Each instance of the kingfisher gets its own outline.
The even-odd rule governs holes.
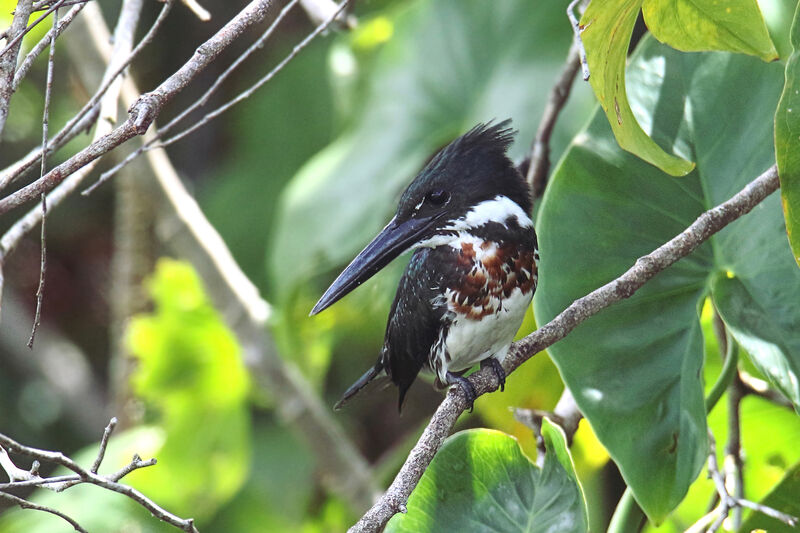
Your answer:
[[[375,378],[389,378],[399,389],[398,409],[402,409],[405,394],[423,367],[435,374],[438,389],[457,384],[462,389],[470,409],[477,395],[464,373],[477,364],[492,367],[503,390],[506,375],[501,365],[529,307],[536,287],[539,256],[536,233],[530,216],[532,204],[529,186],[506,153],[516,133],[507,121],[479,124],[438,152],[402,193],[395,215],[383,229],[340,274],[315,305],[310,315],[321,312],[367,280],[405,251],[414,251],[401,279],[390,311],[383,345],[377,362],[347,390],[334,408],[338,409]]]

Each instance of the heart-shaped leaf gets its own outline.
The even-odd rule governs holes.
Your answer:
[[[701,376],[703,351],[698,309],[709,292],[738,341],[745,343],[744,333],[763,342],[746,344],[754,360],[781,360],[772,376],[776,384],[796,383],[800,349],[792,339],[800,329],[800,276],[786,247],[777,195],[771,197],[688,256],[652,279],[632,297],[589,319],[549,351],[586,417],[618,466],[640,505],[654,522],[659,523],[682,499],[701,468],[707,452],[705,416]],[[639,109],[661,143],[694,157],[698,168],[686,178],[669,179],[653,167],[619,149],[603,116],[598,112],[584,133],[579,135],[552,178],[537,221],[542,260],[535,304],[537,318],[543,324],[577,298],[622,274],[639,257],[650,252],[689,226],[702,212],[726,200],[771,165],[774,158],[769,117],[778,99],[782,79],[780,66],[726,53],[683,54],[647,37],[632,58],[628,88],[633,105]],[[733,280],[749,288],[754,305],[737,314],[722,291],[721,280]],[[773,347],[775,337],[783,341],[777,355]]]
[[[466,531],[542,533],[546,532],[575,533],[587,531],[587,514],[581,490],[562,431],[545,419],[541,425],[547,451],[542,469],[538,468],[525,456],[514,438],[494,430],[476,429],[459,432],[448,439],[437,454],[409,499],[406,514],[395,515],[386,528],[386,532],[462,532]]]

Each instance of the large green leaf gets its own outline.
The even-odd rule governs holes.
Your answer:
[[[775,135],[776,157],[781,185],[781,193],[788,237],[797,263],[800,265],[800,4],[798,4],[791,30],[790,38],[793,50],[786,64],[785,77],[785,86],[775,116]]]
[[[634,25],[643,0],[594,0],[588,6],[581,20],[582,31],[581,36],[584,44],[591,73],[590,82],[620,146],[672,175],[679,176],[687,174],[694,168],[694,164],[681,157],[665,152],[642,128],[635,117],[627,97],[625,75],[627,54]]]
[[[719,50],[743,53],[759,57],[766,61],[772,61],[779,57],[771,40],[758,4],[755,0],[727,0],[723,2],[716,0],[644,0],[642,7],[643,16],[649,30],[657,39],[677,49],[684,51],[704,51]]]
[[[409,499],[407,514],[395,515],[387,526],[387,532],[525,532],[529,533],[557,531],[561,533],[587,532],[587,516],[582,494],[562,431],[545,419],[541,429],[547,450],[542,469],[537,468],[522,452],[516,440],[505,434],[494,430],[476,429],[459,432],[448,439],[437,454]]]
[[[400,192],[437,149],[480,121],[513,117],[520,134],[511,154],[519,159],[526,152],[550,90],[569,46],[570,34],[563,21],[563,7],[554,2],[487,2],[483,0],[419,0],[402,7],[404,11],[390,19],[393,35],[374,60],[373,70],[359,105],[362,111],[339,138],[317,155],[295,176],[282,197],[268,259],[271,281],[280,298],[311,276],[345,265],[390,218]],[[583,122],[588,110],[578,105],[563,116],[553,138],[556,157]],[[572,98],[589,95],[588,87],[577,86]]]
[[[535,298],[536,316],[543,322],[553,317],[572,301],[623,273],[637,258],[653,250],[690,225],[703,211],[728,199],[772,163],[771,123],[764,121],[776,104],[781,82],[781,66],[726,53],[683,54],[646,38],[631,61],[629,91],[634,106],[652,111],[644,117],[658,140],[694,157],[698,168],[688,177],[675,181],[618,148],[603,116],[597,113],[585,132],[578,137],[556,171],[541,208],[538,224],[541,251],[540,284]],[[617,464],[640,505],[654,522],[659,522],[680,502],[702,466],[706,452],[706,427],[701,376],[703,345],[697,310],[718,272],[764,292],[754,297],[760,306],[746,310],[768,321],[779,313],[782,318],[772,325],[784,340],[800,329],[800,277],[786,248],[777,197],[770,197],[754,210],[652,280],[635,295],[586,321],[565,339],[549,350],[583,412]],[[769,340],[772,334],[727,312],[723,314],[734,332],[745,329],[758,339]],[[792,343],[781,355],[794,366],[800,355]],[[768,355],[758,346],[748,347],[755,360]]]

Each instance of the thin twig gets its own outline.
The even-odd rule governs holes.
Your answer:
[[[530,428],[533,432],[536,440],[537,450],[536,464],[542,468],[546,451],[545,442],[541,432],[542,420],[546,417],[561,427],[565,434],[568,446],[571,446],[573,438],[579,426],[580,421],[583,416],[570,390],[565,387],[555,407],[552,412],[533,409],[513,408],[514,419]]]
[[[20,0],[15,11],[11,25],[6,33],[6,38],[16,40],[16,43],[9,52],[4,55],[0,56],[0,136],[1,136],[7,119],[10,99],[13,93],[12,84],[21,42],[15,37],[25,30],[26,25],[32,9],[32,0]]]
[[[97,473],[105,454],[109,439],[118,422],[117,417],[112,417],[109,422],[104,431],[97,456],[90,470],[93,473]]]
[[[42,126],[42,154],[40,169],[40,178],[46,174],[47,146],[49,135],[49,115],[52,92],[55,57],[55,46],[57,35],[56,29],[58,25],[58,5],[53,12],[53,29],[51,33],[46,80]],[[46,236],[46,226],[47,202],[46,193],[42,192],[41,197],[41,232],[40,241],[41,245],[40,274],[38,286],[36,293],[36,301],[35,314],[31,332],[27,345],[29,349],[33,348],[36,333],[41,322],[41,314],[44,296],[47,263]]]
[[[154,90],[141,96],[130,108],[128,119],[114,130],[91,144],[41,178],[0,200],[0,215],[28,202],[37,197],[42,192],[50,190],[81,168],[137,135],[144,134],[166,104],[180,92],[226,48],[233,42],[249,27],[266,18],[270,0],[254,0],[195,51],[193,56]]]
[[[14,495],[3,492],[0,491],[0,499],[3,499],[24,509],[36,510],[49,513],[59,517],[67,522],[77,531],[81,533],[88,533],[85,529],[80,526],[76,521],[67,515],[55,509],[34,503]]]
[[[30,457],[39,461],[57,464],[66,468],[77,474],[77,480],[74,476],[63,481],[61,476],[56,484],[55,479],[42,478],[35,486],[60,491],[80,483],[88,483],[126,496],[145,508],[154,516],[164,522],[189,533],[197,533],[193,519],[183,519],[165,510],[136,489],[117,482],[126,474],[136,469],[155,464],[154,460],[142,461],[138,456],[134,456],[130,464],[112,476],[103,476],[82,467],[76,462],[60,452],[40,449],[23,445],[0,432],[0,450],[6,448],[12,452]],[[106,428],[97,457],[93,464],[92,469],[99,466],[102,461],[109,438],[115,426],[113,419]],[[8,484],[4,484],[6,488],[0,489],[0,495],[7,494],[4,490],[8,490]],[[19,501],[14,500],[17,504],[22,505]]]
[[[531,144],[528,169],[526,175],[526,179],[530,185],[534,200],[540,198],[544,191],[550,166],[549,152],[550,148],[550,140],[556,121],[568,98],[580,64],[580,51],[578,42],[574,41],[568,52],[565,64],[556,82],[551,90],[547,104],[543,112],[534,140]]]
[[[79,123],[100,101],[113,83],[148,44],[150,44],[166,18],[175,0],[166,0],[156,20],[145,35],[115,71],[105,77],[102,84],[89,100],[67,123],[52,140],[50,144],[60,144],[64,137],[74,130],[75,125]],[[122,131],[122,126],[115,131],[116,135],[109,135],[93,142],[90,146],[31,185],[38,184],[35,196],[50,189],[74,172],[118,145],[136,135],[136,131]],[[12,172],[3,174],[0,178],[0,191],[30,167],[26,165],[15,165]],[[9,196],[19,195],[27,197],[31,190],[29,186]],[[33,165],[41,157],[42,151],[33,160]],[[67,165],[71,161],[76,165]],[[26,158],[27,163],[31,158]]]
[[[201,97],[172,119],[165,125],[160,127],[156,133],[141,146],[127,155],[124,159],[102,174],[98,181],[83,191],[82,195],[87,196],[103,183],[143,153],[153,148],[162,147],[153,145],[171,130],[175,126],[198,108],[205,105],[220,86],[250,55],[261,48],[293,7],[300,1],[292,0],[284,6],[275,19],[259,38],[225,70],[205,92]]]
[[[52,0],[41,0],[34,4],[32,11],[35,12],[41,11],[47,9],[54,4]],[[68,0],[61,3],[59,7],[66,7],[80,5],[84,5],[91,0]]]
[[[54,3],[41,15],[32,23],[10,40],[2,51],[0,51],[0,57],[9,52],[16,46],[27,33],[44,20],[52,13],[58,9],[67,0],[59,0]],[[14,55],[13,51],[11,55]]]
[[[791,401],[770,386],[769,383],[748,373],[744,370],[739,370],[739,379],[746,394],[754,395],[765,399],[782,407],[793,410],[793,405]]]
[[[720,500],[718,515],[713,524],[708,528],[707,533],[714,533],[720,528],[731,511],[741,507],[745,507],[756,511],[776,519],[791,527],[798,525],[798,518],[764,505],[740,498],[731,495],[727,489],[725,480],[719,469],[716,456],[716,442],[713,435],[709,429],[708,435],[709,445],[709,453],[707,465],[709,476],[713,481]]]
[[[336,16],[345,8],[350,0],[345,0],[339,4],[338,9],[327,19],[321,23],[299,43],[271,70],[250,87],[225,104],[208,113],[191,126],[169,138],[160,142],[155,141],[160,138],[175,125],[198,107],[205,104],[210,96],[224,80],[245,58],[262,45],[273,31],[275,26],[295,4],[293,0],[281,12],[273,25],[264,33],[260,39],[229,67],[203,96],[199,101],[180,114],[157,133],[156,137],[130,154],[122,161],[101,175],[98,181],[83,191],[82,195],[87,196],[120,170],[144,152],[154,149],[163,148],[180,140],[250,96],[279,72],[301,51],[316,37],[331,25],[336,20]]]
[[[580,62],[584,81],[589,81],[590,73],[585,49],[581,35],[583,29],[579,22],[579,18],[575,14],[576,6],[582,14],[583,10],[581,6],[584,0],[571,0],[567,8],[567,15],[570,21],[574,35],[574,39],[578,46]]]
[[[72,21],[78,13],[82,11],[88,0],[80,0],[82,1],[70,3],[75,6],[66,14],[62,20],[55,24],[55,19],[53,27],[29,52],[16,70],[12,84],[12,90],[16,91],[22,81],[28,73],[36,58],[40,55],[53,39],[53,34],[57,38]],[[68,5],[66,2],[61,7]]]
[[[182,0],[182,2],[200,21],[206,22],[210,20],[211,16],[210,12],[197,2],[197,0]]]
[[[684,231],[646,256],[640,257],[631,268],[619,277],[574,302],[552,320],[528,336],[513,344],[502,365],[508,375],[534,355],[566,336],[583,321],[616,302],[631,296],[651,278],[691,252],[715,233],[742,216],[779,188],[777,168],[773,165],[727,201],[705,212]],[[392,516],[404,508],[409,496],[445,439],[450,433],[457,419],[468,405],[462,391],[456,387],[450,389],[389,488],[370,510],[351,528],[351,532],[372,532],[381,530]],[[499,382],[494,372],[483,368],[468,377],[478,396],[498,389]]]

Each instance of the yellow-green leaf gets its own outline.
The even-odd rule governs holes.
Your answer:
[[[787,62],[785,72],[785,86],[775,114],[775,139],[776,159],[780,178],[782,202],[788,237],[795,260],[800,266],[800,3],[795,14],[791,34],[792,53]]]
[[[742,53],[759,57],[767,62],[778,58],[778,54],[770,38],[763,17],[755,0],[644,0],[642,7],[645,22],[652,34],[659,40],[679,50],[686,51],[711,51],[718,50]]]
[[[643,0],[592,0],[581,20],[582,31],[581,35],[586,51],[591,75],[589,80],[611,126],[617,141],[621,147],[674,176],[684,176],[694,168],[694,163],[666,152],[643,130],[637,121],[629,104],[625,87],[625,70],[627,54],[633,28]]]

